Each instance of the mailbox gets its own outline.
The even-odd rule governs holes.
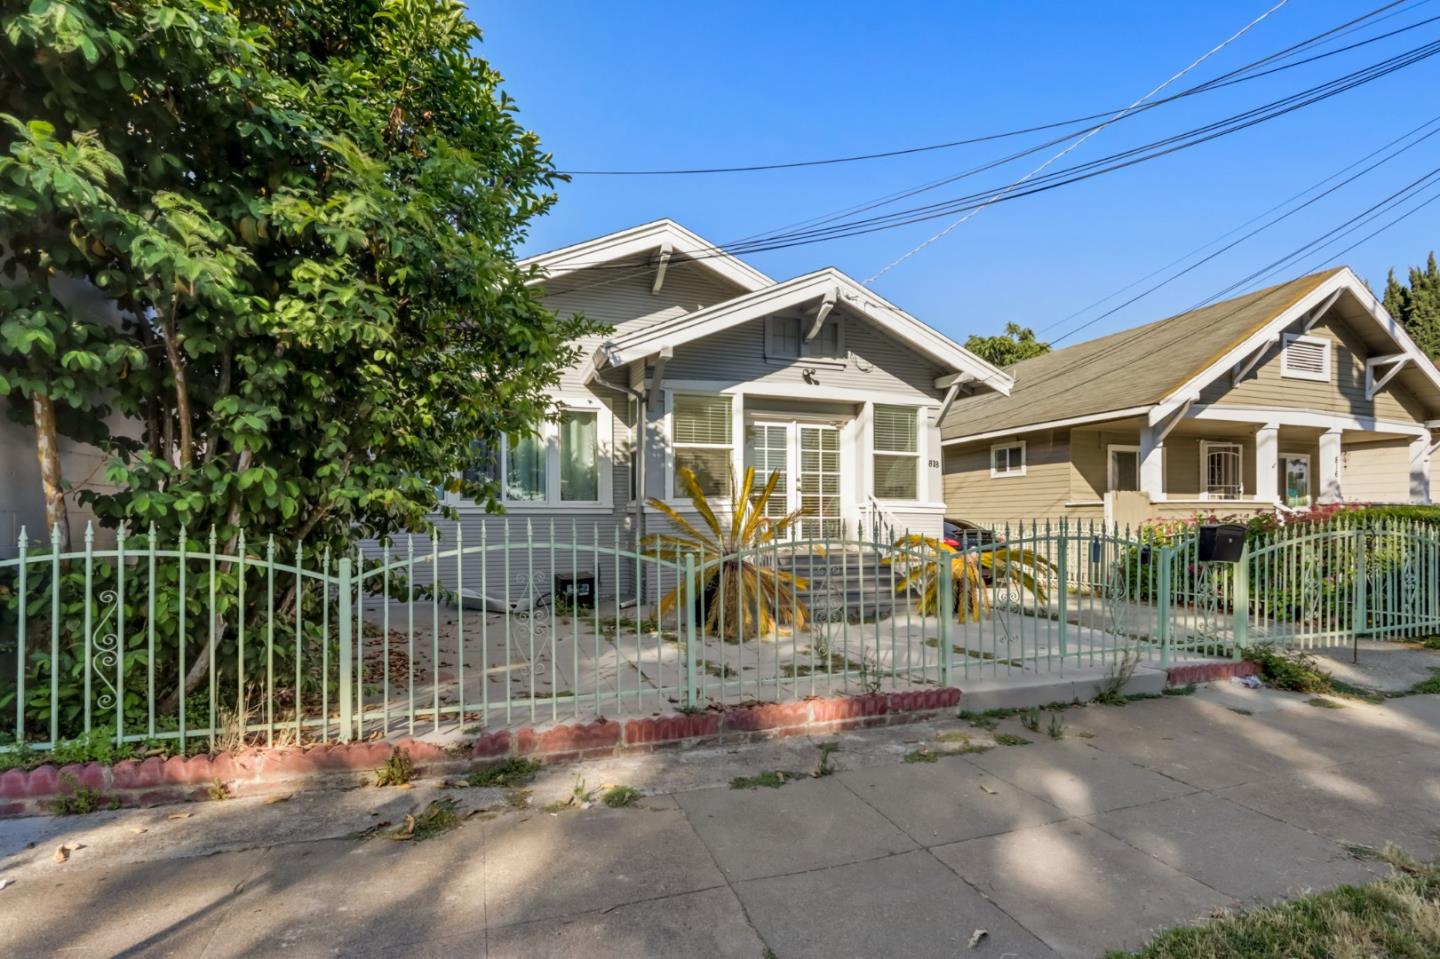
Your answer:
[[[1203,563],[1236,563],[1241,559],[1245,544],[1246,530],[1245,525],[1230,523],[1202,524],[1198,530],[1197,559]]]

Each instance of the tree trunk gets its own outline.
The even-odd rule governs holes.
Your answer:
[[[177,710],[181,697],[193,693],[207,677],[209,670],[210,641],[207,637],[205,644],[194,658],[182,684],[170,693],[159,705],[160,713],[167,714]],[[240,473],[249,468],[253,454],[247,449],[238,456],[234,471]],[[240,506],[238,500],[232,504],[227,516],[226,525],[234,527],[239,522]],[[217,643],[224,637],[226,629],[223,619],[217,615],[215,622],[215,639]],[[233,535],[221,549],[224,554],[233,554],[238,544],[238,538]],[[245,568],[243,563],[239,567],[242,575]]]
[[[58,528],[60,532],[60,546],[63,551],[70,548],[70,533],[67,505],[64,498],[63,479],[53,404],[48,395],[37,392],[33,396],[33,412],[35,423],[36,451],[39,464],[47,523],[52,532]]]

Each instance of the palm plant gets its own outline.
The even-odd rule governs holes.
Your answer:
[[[954,592],[954,611],[958,620],[978,621],[991,610],[990,588],[998,583],[1029,591],[1042,603],[1046,600],[1045,580],[1055,565],[1035,550],[996,543],[976,549],[961,551],[938,539],[918,534],[909,534],[895,541],[896,553],[890,561],[903,567],[903,576],[896,586],[897,592],[914,591],[918,597],[919,612],[923,615],[938,613],[940,606],[940,563],[949,561]]]
[[[641,543],[646,548],[695,556],[698,572],[695,597],[687,596],[683,579],[661,599],[659,614],[661,620],[681,603],[703,601],[706,631],[730,643],[774,633],[781,624],[803,629],[809,618],[809,610],[796,594],[809,583],[792,573],[759,563],[761,547],[777,542],[806,511],[801,508],[778,518],[766,516],[766,507],[778,483],[780,474],[773,472],[754,499],[755,469],[747,468],[738,487],[732,480],[731,512],[727,524],[720,521],[691,469],[683,468],[676,474],[704,524],[699,528],[665,502],[652,498],[647,503],[669,519],[677,531],[648,536]]]

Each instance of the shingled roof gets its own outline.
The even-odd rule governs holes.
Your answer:
[[[1010,394],[984,393],[955,401],[942,424],[942,439],[952,439],[1021,429],[1038,424],[1153,406],[1345,268],[1341,267],[1285,282],[1262,290],[1100,338],[1019,363],[1009,371],[1016,382]]]

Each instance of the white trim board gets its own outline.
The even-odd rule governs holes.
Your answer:
[[[658,253],[668,246],[671,254],[692,257],[694,261],[751,292],[774,284],[774,280],[743,261],[727,253],[669,218],[654,221],[608,234],[565,247],[529,256],[519,261],[521,267],[533,268],[540,273],[531,283],[540,283],[588,268],[654,251]],[[645,269],[637,265],[637,272]]]
[[[1250,408],[1214,405],[1193,407],[1185,419],[1209,421],[1229,421],[1261,426],[1268,425],[1394,433],[1413,436],[1429,436],[1429,429],[1424,425],[1295,409]]]
[[[1152,407],[1147,405],[1063,419],[1053,420],[1026,425],[943,439],[942,446],[949,446],[975,442],[1007,436],[1019,436],[1027,433],[1127,418],[1148,413]]]
[[[835,296],[837,304],[870,320],[911,348],[949,370],[969,374],[992,389],[1007,395],[1013,386],[1012,378],[837,270],[827,268],[646,327],[608,341],[595,354],[596,369],[619,367],[652,355],[667,347],[674,348],[777,312]]]

